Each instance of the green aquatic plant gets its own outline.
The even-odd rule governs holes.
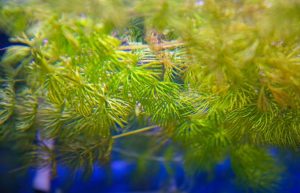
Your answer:
[[[276,160],[268,152],[269,146],[297,149],[300,143],[300,112],[299,17],[300,4],[296,0],[232,0],[228,1],[208,0],[203,1],[183,0],[153,0],[131,1],[121,0],[111,1],[107,0],[75,1],[22,0],[18,1],[1,1],[0,26],[9,35],[14,45],[7,47],[1,62],[0,121],[1,143],[13,142],[18,150],[23,150],[24,158],[30,162],[37,157],[40,148],[47,152],[55,171],[56,161],[76,167],[86,166],[90,169],[96,161],[108,161],[115,142],[126,136],[140,135],[146,132],[149,138],[160,145],[150,143],[143,151],[155,154],[168,141],[175,146],[166,152],[166,160],[172,160],[176,148],[184,153],[183,159],[188,172],[209,171],[216,165],[229,157],[238,181],[248,189],[261,193],[275,190],[280,178],[281,166],[276,165]],[[38,131],[44,139],[55,139],[55,149],[50,149],[45,145],[34,145],[35,136]]]

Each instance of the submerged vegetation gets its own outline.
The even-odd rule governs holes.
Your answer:
[[[76,167],[85,166],[90,169],[96,161],[104,162],[108,161],[115,142],[126,136],[140,135],[146,133],[149,139],[156,141],[143,150],[149,154],[158,153],[153,148],[161,149],[166,142],[173,147],[165,151],[167,159],[172,160],[178,151],[182,152],[187,172],[210,170],[216,165],[229,157],[238,182],[248,190],[260,192],[266,192],[276,190],[282,170],[275,159],[268,152],[268,147],[278,147],[298,149],[300,142],[300,51],[299,47],[300,17],[300,3],[296,0],[207,0],[203,1],[185,0],[95,0],[85,1],[75,0],[71,2],[59,0],[2,1],[0,12],[0,28],[9,34],[14,45],[7,47],[1,62],[0,97],[0,134],[1,144],[13,142],[13,146],[24,154],[24,161],[32,164],[42,148],[51,155],[44,162],[51,162],[54,170],[57,162]],[[55,150],[50,149],[45,146],[36,144],[35,137],[38,132],[45,139],[55,139]]]

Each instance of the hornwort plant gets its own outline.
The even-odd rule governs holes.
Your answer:
[[[229,157],[237,180],[247,191],[266,192],[276,190],[282,170],[268,151],[268,147],[280,147],[297,150],[300,142],[300,67],[299,62],[300,2],[292,0],[231,0],[227,1],[209,0],[201,1],[185,0],[106,0],[74,1],[52,0],[16,0],[12,1],[1,1],[0,18],[0,26],[11,38],[12,46],[5,48],[6,52],[1,61],[0,100],[0,133],[1,144],[9,144],[18,151],[23,153],[24,167],[34,163],[38,166],[52,167],[54,172],[57,163],[68,165],[75,168],[84,167],[89,172],[96,161],[107,162],[116,142],[126,137],[134,136],[129,142],[149,139],[149,143],[143,145],[142,153],[156,156],[168,154],[168,161],[176,160],[184,162],[187,172],[209,171],[217,164]],[[116,150],[125,154],[137,148],[124,139],[121,148]],[[52,140],[53,145],[47,145],[47,141]],[[37,132],[40,139],[37,144],[36,139]]]

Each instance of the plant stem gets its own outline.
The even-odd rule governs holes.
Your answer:
[[[184,43],[180,42],[175,42],[173,43],[168,43],[156,44],[152,45],[154,46],[158,49],[161,50],[174,48],[184,46]],[[117,49],[122,50],[134,50],[145,49],[151,47],[148,45],[144,45],[145,44],[141,45],[133,45],[121,46]]]
[[[8,82],[12,81],[17,82],[24,82],[27,80],[23,79],[14,79],[12,80],[0,79],[0,82]]]
[[[113,136],[112,139],[116,139],[128,136],[133,135],[147,131],[148,131],[157,127],[156,125],[151,125],[153,126],[144,127],[146,128],[139,129],[132,131],[128,132]]]
[[[167,160],[163,157],[154,156],[148,155],[150,156],[144,156],[143,158],[150,161],[165,162],[169,161],[176,162],[182,162],[183,158],[178,156],[173,158],[174,159]],[[136,158],[140,158],[141,157],[140,153],[136,152],[132,152],[128,150],[124,150],[119,148],[113,148],[112,151],[115,152],[119,153],[128,157]]]

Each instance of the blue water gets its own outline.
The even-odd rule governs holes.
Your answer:
[[[117,193],[132,192],[155,191],[160,189],[166,181],[168,177],[166,170],[163,165],[154,175],[148,176],[145,172],[145,177],[141,178],[139,183],[132,182],[135,165],[119,160],[112,161],[111,168],[112,172],[111,176],[107,175],[107,171],[101,167],[96,167],[92,175],[88,180],[83,178],[82,172],[78,171],[75,176],[71,175],[71,171],[65,167],[58,166],[58,174],[52,183],[52,191],[53,193],[59,189],[69,193],[80,193],[84,192],[93,193]],[[210,179],[206,173],[201,173],[193,179],[184,176],[182,167],[176,165],[176,175],[175,184],[179,190],[181,188],[189,192],[196,193],[234,193],[243,192],[242,190],[238,189],[233,180],[233,175],[231,170],[227,163],[225,163],[218,166],[215,171],[213,179]],[[292,164],[287,173],[280,189],[280,192],[293,193],[299,192],[298,186],[299,182],[299,167],[296,166]],[[13,188],[6,187],[8,191],[11,190],[22,193],[32,193],[31,184],[34,172],[34,170],[29,170],[25,176],[14,179],[14,183],[10,184]],[[1,192],[4,193],[4,189],[0,188]],[[183,186],[185,182],[187,185]],[[3,172],[1,175],[5,175]]]
[[[64,193],[130,193],[141,193],[145,192],[158,193],[160,189],[163,192],[171,192],[171,190],[183,190],[187,193],[244,193],[244,191],[238,187],[233,179],[234,175],[230,166],[230,160],[228,159],[217,165],[212,173],[202,172],[195,176],[187,176],[181,163],[175,163],[170,166],[172,171],[160,162],[153,162],[142,175],[137,174],[137,162],[120,160],[118,154],[113,154],[111,164],[104,166],[95,165],[94,171],[89,178],[85,178],[82,170],[77,170],[74,175],[70,169],[61,165],[58,165],[56,178],[52,179],[52,189],[51,193],[57,193],[58,190]],[[34,193],[31,186],[34,173],[34,169],[30,169],[20,177],[15,173],[6,173],[15,166],[1,161],[0,166],[0,190],[1,193]],[[299,185],[300,179],[300,157],[296,157],[291,153],[286,153],[282,157],[281,161],[286,163],[287,167],[282,179],[278,192],[283,193],[300,193]],[[1,154],[1,158],[4,158],[5,154]],[[2,181],[6,181],[5,185]]]

